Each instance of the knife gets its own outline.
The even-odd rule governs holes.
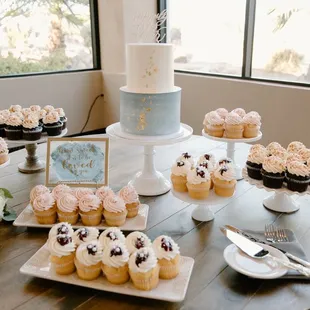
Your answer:
[[[288,252],[277,247],[272,244],[270,244],[255,237],[254,237],[248,233],[241,230],[231,225],[225,225],[225,229],[226,228],[245,237],[250,240],[254,242],[257,242],[268,245],[280,251],[284,254],[290,259],[306,267],[310,268],[310,264],[309,262],[298,257]]]
[[[268,250],[266,250],[258,244],[237,233],[234,232],[224,227],[220,227],[222,233],[231,241],[242,251],[249,256],[256,259],[261,259],[267,257],[271,258],[274,261],[288,268],[295,270],[299,272],[307,277],[310,277],[310,268],[307,268],[299,264],[292,263],[276,257],[270,254]]]

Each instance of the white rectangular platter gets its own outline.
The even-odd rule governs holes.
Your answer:
[[[124,231],[144,230],[146,229],[149,207],[149,206],[145,204],[141,204],[138,215],[133,218],[127,218],[125,224],[119,228]],[[55,224],[39,224],[37,221],[32,209],[30,203],[20,214],[14,222],[13,224],[14,226],[29,227],[46,228],[50,228]],[[110,227],[104,223],[103,220],[99,226],[93,226],[100,230],[104,230]],[[84,226],[80,220],[74,225],[71,226],[74,228],[80,228]]]
[[[161,300],[173,302],[179,302],[184,300],[188,286],[194,263],[194,259],[189,257],[182,256],[180,262],[180,274],[175,279],[169,280],[160,280],[158,287],[150,291],[141,291],[135,288],[130,281],[122,285],[114,285],[109,283],[102,275],[94,281],[87,281],[79,279],[76,273],[66,276],[56,274],[49,260],[50,254],[45,244],[19,269],[21,273],[37,277],[75,285],[99,290],[134,296]]]

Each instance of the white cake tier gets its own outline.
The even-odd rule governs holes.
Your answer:
[[[173,44],[163,44],[153,43],[148,44],[141,43],[137,44],[127,44],[127,87],[128,91],[136,93],[146,93],[150,94],[157,93],[167,93],[174,90],[174,79],[173,56]]]

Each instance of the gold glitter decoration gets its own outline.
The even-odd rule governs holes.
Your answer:
[[[139,115],[139,121],[138,119],[137,130],[139,131],[144,131],[147,125],[146,116],[147,113],[151,112],[152,109],[149,107],[143,107],[142,110]],[[144,97],[141,100],[141,101],[143,104],[147,104],[151,105],[152,103],[152,96],[148,96],[148,98]],[[149,102],[146,101],[149,100]]]
[[[142,77],[144,79],[145,79],[152,76],[152,74],[154,74],[158,73],[159,69],[158,68],[155,64],[153,58],[154,52],[155,54],[155,49],[154,49],[150,57],[149,56],[148,68],[146,68],[145,73]],[[149,84],[147,82],[145,85],[146,88],[149,88]]]

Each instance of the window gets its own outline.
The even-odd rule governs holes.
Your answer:
[[[0,76],[38,73],[93,69],[99,68],[99,54],[96,50],[98,46],[98,41],[96,21],[97,16],[97,2],[92,0],[0,0]]]
[[[167,33],[167,41],[173,43],[175,47],[175,70],[198,73],[223,75],[248,79],[268,80],[284,83],[295,83],[307,85],[310,83],[310,43],[307,37],[307,30],[310,26],[310,0],[270,0],[266,1],[246,0],[159,0],[159,11],[167,8],[168,14]]]

